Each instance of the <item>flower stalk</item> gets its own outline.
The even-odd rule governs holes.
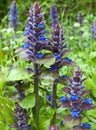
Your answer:
[[[38,129],[39,123],[39,93],[37,92],[39,92],[38,79],[38,65],[34,63],[34,86],[35,100],[35,108],[36,116],[35,120],[37,129]]]
[[[50,47],[47,43],[47,40],[45,36],[46,32],[45,27],[45,20],[44,22],[43,17],[44,13],[41,11],[41,7],[36,1],[36,4],[35,2],[29,11],[28,20],[28,24],[26,26],[25,30],[24,35],[27,36],[27,39],[25,43],[23,45],[22,43],[22,48],[20,48],[21,54],[21,58],[23,54],[23,58],[24,58],[29,61],[33,64],[33,70],[31,69],[34,74],[33,78],[34,82],[34,86],[35,100],[35,116],[34,118],[36,126],[36,129],[39,130],[39,81],[38,79],[39,75],[42,71],[40,69],[42,65],[42,64],[43,63],[39,62],[43,60],[44,54],[42,54],[41,50],[44,49],[49,49],[50,51]]]

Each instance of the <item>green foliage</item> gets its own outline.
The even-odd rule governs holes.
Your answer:
[[[34,94],[29,94],[31,95],[27,95],[23,100],[19,102],[19,104],[22,108],[27,109],[31,108],[35,106],[35,98]]]
[[[14,107],[14,103],[11,99],[11,95],[12,97],[16,92],[16,88],[15,90],[14,85],[17,81],[21,81],[28,82],[28,84],[24,86],[28,89],[26,90],[25,91],[26,97],[22,100],[19,103],[21,107],[28,110],[28,113],[30,117],[29,124],[32,124],[32,130],[35,130],[34,116],[35,98],[33,88],[33,84],[29,83],[33,82],[31,78],[33,74],[26,71],[25,68],[29,66],[33,66],[28,62],[23,61],[25,60],[19,58],[19,54],[15,52],[16,49],[20,47],[23,43],[25,39],[23,36],[23,29],[26,22],[26,17],[28,17],[24,14],[28,14],[28,12],[30,5],[35,1],[29,1],[27,2],[23,0],[17,0],[19,11],[19,18],[20,22],[19,24],[18,31],[15,33],[13,29],[5,28],[3,28],[3,23],[7,27],[8,11],[11,0],[7,1],[4,4],[4,0],[1,0],[0,9],[1,9],[0,13],[0,17],[4,19],[0,20],[2,21],[2,25],[0,25],[0,111],[0,130],[10,130],[10,126],[15,122],[14,119],[13,111]],[[56,0],[48,1],[50,0],[43,1],[39,0],[39,4],[40,2],[44,8],[43,9],[45,13],[45,17],[47,20],[47,24],[46,28],[50,33],[49,13],[49,9],[51,4],[55,2],[60,14],[59,20],[60,19],[62,25],[66,26],[65,31],[65,35],[66,41],[65,41],[69,48],[73,50],[73,51],[74,52],[69,55],[72,59],[72,60],[76,62],[84,72],[87,79],[85,82],[86,88],[91,90],[91,93],[89,95],[94,101],[95,106],[96,104],[96,40],[92,39],[92,35],[90,30],[91,28],[91,23],[96,20],[95,16],[96,12],[95,8],[96,4],[95,0],[80,0],[82,1],[72,0],[68,1],[68,0],[61,1]],[[50,91],[54,79],[53,74],[48,71],[47,70],[52,63],[54,63],[54,58],[50,52],[48,52],[49,59],[46,60],[46,58],[41,61],[35,61],[39,63],[37,64],[41,64],[43,63],[45,68],[44,72],[40,75],[40,82],[39,87],[41,87],[39,94],[40,98],[40,113],[39,111],[40,119],[40,129],[38,130],[46,130],[47,127],[50,123],[50,119],[52,119],[54,115],[55,111],[55,110],[47,106],[45,96],[49,89]],[[90,123],[92,126],[92,130],[96,127],[96,109],[95,109],[82,114],[83,115],[83,122],[92,122]],[[58,108],[57,111],[58,114],[62,116],[57,120],[57,124],[60,124],[64,117],[65,116],[70,112],[63,108]],[[75,21],[77,14],[79,11],[83,12],[84,16],[84,21],[82,25],[81,27],[80,24]],[[73,71],[73,68],[65,67],[60,70],[60,74],[66,74],[70,75],[70,71]],[[63,92],[62,93],[61,89],[63,85],[59,83],[58,88],[58,94],[57,92],[58,97],[57,98],[61,96]],[[83,31],[82,36],[79,35],[80,31]],[[65,127],[61,126],[63,130],[66,129]],[[74,28],[74,32],[72,32],[72,28]],[[72,126],[67,126],[67,128],[70,127]],[[48,37],[50,36],[48,32]],[[17,99],[14,100],[18,101]],[[88,8],[83,8],[86,7]],[[2,17],[5,16],[4,18]]]
[[[14,81],[15,82],[16,81],[30,79],[28,78],[32,77],[32,74],[29,73],[25,70],[21,68],[15,68],[11,70],[10,71],[10,72],[7,78],[6,79],[7,82]]]
[[[0,113],[1,117],[0,115],[0,129],[9,130],[10,130],[10,126],[14,123],[13,112],[12,110],[14,105],[11,99],[9,99],[3,96],[3,95],[0,91],[0,111],[1,109]]]

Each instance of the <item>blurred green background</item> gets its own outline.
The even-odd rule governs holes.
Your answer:
[[[76,20],[77,13],[81,11],[84,15],[91,14],[96,15],[96,0],[37,0],[38,3],[39,2],[43,7],[45,13],[46,11],[45,17],[48,18],[49,18],[49,11],[50,5],[54,3],[57,6],[59,13],[60,14],[64,16],[63,18],[66,17],[70,20],[71,18],[71,21],[74,20],[72,21]],[[31,4],[35,2],[37,1],[34,0],[17,0],[19,13],[19,19],[22,23],[26,18],[26,14],[28,14],[28,10],[29,10]],[[8,14],[11,2],[13,1],[11,0],[0,0],[0,22],[4,23],[7,19],[8,22]]]

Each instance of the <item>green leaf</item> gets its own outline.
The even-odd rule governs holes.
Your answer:
[[[6,80],[7,81],[15,81],[24,80],[29,78],[32,77],[32,74],[29,73],[25,70],[21,68],[15,68],[11,70]]]
[[[91,52],[89,56],[90,59],[92,59],[96,58],[96,52]]]
[[[45,64],[43,65],[47,68],[51,67],[49,66],[51,65],[55,62],[55,58],[53,54],[49,53],[47,54],[46,55],[45,53],[44,58],[40,59],[36,59],[35,63],[36,62],[38,64]],[[33,60],[33,62],[34,62],[34,61]]]
[[[91,80],[93,79],[89,78],[85,81],[85,83],[87,87],[87,88],[91,90],[94,97],[96,97],[96,84]]]
[[[0,130],[10,130],[8,124],[2,124],[4,125],[0,124]]]
[[[49,71],[45,71],[47,72],[43,72],[41,75],[41,81],[42,85],[52,85],[54,80],[53,74]]]
[[[0,81],[0,89],[2,89],[4,85],[4,81],[2,81],[4,80]]]
[[[77,22],[75,22],[74,25],[74,27],[78,27],[76,28],[80,27],[80,24]]]
[[[19,105],[23,108],[28,109],[29,108],[33,108],[35,105],[35,95],[33,94],[29,94],[31,95],[26,96],[23,100],[19,102]]]
[[[45,130],[50,124],[50,119],[45,120],[47,119],[43,117],[45,116],[43,116],[40,120],[40,124],[39,129],[41,130]]]

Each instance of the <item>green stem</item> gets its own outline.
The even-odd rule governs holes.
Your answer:
[[[55,110],[57,107],[56,99],[57,95],[57,83],[58,83],[56,79],[53,83],[53,88],[52,101],[52,106]],[[56,110],[54,114],[54,115],[50,123],[50,125],[55,125],[56,121]]]
[[[50,123],[50,125],[54,126],[56,123],[56,110],[55,112],[52,119]]]
[[[52,100],[52,104],[53,108],[56,108],[57,106],[56,100],[57,94],[57,83],[59,83],[55,80],[53,83],[53,89]]]
[[[40,130],[38,129],[39,125],[39,99],[38,88],[39,90],[38,81],[38,65],[34,63],[34,69],[35,73],[34,78],[34,85],[35,99],[35,110],[36,112],[35,117],[36,115],[35,119],[37,130]]]

